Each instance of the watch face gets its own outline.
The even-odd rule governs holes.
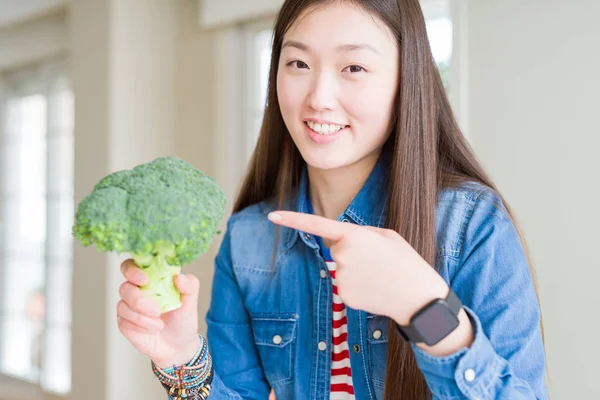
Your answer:
[[[431,346],[436,344],[451,333],[459,324],[459,320],[455,314],[448,307],[443,300],[432,303],[413,318],[411,322],[414,329],[418,331],[426,345]]]

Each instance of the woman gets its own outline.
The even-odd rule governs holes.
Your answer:
[[[197,335],[197,300],[200,283],[192,276],[177,276],[176,285],[182,294],[183,307],[161,316],[155,305],[144,300],[138,287],[146,278],[130,259],[122,267],[128,281],[123,286],[118,310],[120,330],[138,350],[151,357],[154,372],[174,398],[264,399],[273,394],[279,399],[424,399],[547,399],[544,383],[545,360],[539,306],[527,256],[508,208],[470,150],[455,121],[429,47],[424,19],[418,0],[286,0],[275,25],[268,100],[260,137],[216,260],[206,341]]]

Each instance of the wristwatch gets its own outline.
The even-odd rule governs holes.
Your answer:
[[[408,326],[401,326],[396,323],[397,331],[404,340],[416,343],[424,343],[428,346],[432,346],[438,343],[453,332],[457,328],[459,324],[458,314],[462,308],[462,303],[451,288],[449,294],[446,299],[436,299],[426,305],[413,316]]]

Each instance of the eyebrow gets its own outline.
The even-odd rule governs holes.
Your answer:
[[[373,52],[377,54],[382,54],[372,46],[368,44],[362,43],[364,44],[348,44],[340,45],[336,48],[338,52],[350,52],[362,50],[368,50]],[[312,50],[309,46],[301,42],[296,41],[292,40],[288,40],[282,45],[282,49],[289,47],[293,47],[301,50],[307,52],[311,52]]]

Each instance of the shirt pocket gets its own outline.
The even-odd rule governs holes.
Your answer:
[[[381,391],[384,387],[385,383],[387,360],[388,338],[388,329],[389,319],[383,316],[367,314],[367,338],[368,348],[369,366],[371,373],[373,385]]]
[[[282,314],[272,315],[266,316],[260,316],[252,317],[252,326],[254,337],[259,353],[264,373],[269,383],[273,387],[293,382],[293,364],[295,355],[296,339],[296,332],[297,316],[294,314]]]

